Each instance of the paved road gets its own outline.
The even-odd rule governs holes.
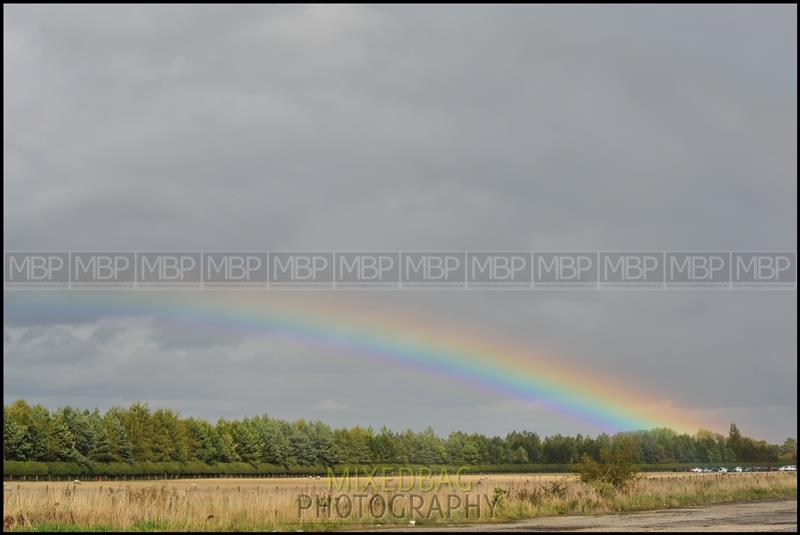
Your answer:
[[[442,527],[420,526],[402,529],[390,529],[385,531],[410,531],[423,529],[427,531],[556,531],[755,531],[774,531],[797,532],[797,500],[792,500],[727,504],[616,515],[553,517],[541,518],[512,523],[487,525],[471,525],[459,527]]]

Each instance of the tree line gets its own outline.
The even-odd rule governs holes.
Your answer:
[[[780,445],[744,436],[733,423],[727,435],[702,430],[692,436],[664,428],[597,436],[541,436],[531,431],[512,432],[503,437],[455,432],[441,438],[433,430],[396,432],[384,427],[377,431],[362,427],[335,429],[322,422],[299,420],[291,422],[263,415],[239,420],[220,420],[214,424],[198,418],[182,417],[175,411],[161,408],[152,410],[146,404],[136,403],[128,407],[114,407],[105,412],[67,407],[51,410],[19,400],[4,407],[3,460],[8,461],[95,463],[202,463],[209,466],[231,463],[265,464],[283,467],[392,464],[445,465],[572,464],[589,458],[600,460],[604,451],[623,441],[633,453],[632,461],[641,464],[698,463],[796,463],[797,451],[796,440],[790,437]]]

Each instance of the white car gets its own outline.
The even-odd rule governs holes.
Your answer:
[[[703,471],[703,469],[698,467],[691,469],[691,472],[698,473],[702,473]]]
[[[796,465],[786,465],[778,468],[778,471],[783,471],[781,472],[790,471],[797,471]]]
[[[732,472],[740,473],[743,472],[743,468],[738,466],[734,468],[733,467]]]

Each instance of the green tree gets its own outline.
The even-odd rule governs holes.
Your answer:
[[[75,437],[61,415],[51,421],[46,430],[47,453],[45,461],[73,461],[77,459],[78,453],[75,447]]]
[[[133,445],[129,439],[127,431],[121,422],[119,418],[117,409],[113,409],[107,412],[103,419],[103,429],[108,437],[112,447],[113,460],[116,462],[125,462],[130,463],[143,460],[135,457]]]
[[[3,460],[31,460],[33,448],[29,440],[29,436],[27,426],[16,421],[10,415],[8,410],[4,406],[4,423]]]
[[[731,450],[736,457],[736,459],[742,458],[743,448],[742,437],[741,433],[735,423],[731,423],[730,425],[727,443],[727,447]]]
[[[518,446],[513,452],[511,458],[511,462],[519,464],[529,462],[527,451],[522,446]]]
[[[114,453],[114,449],[108,433],[105,428],[101,428],[89,455],[90,460],[97,462],[117,462],[121,460]]]
[[[153,429],[151,413],[148,406],[137,402],[130,406],[127,410],[121,409],[117,412],[117,417],[125,429],[126,435],[131,444],[133,457],[140,462],[150,462],[154,461],[153,448]]]

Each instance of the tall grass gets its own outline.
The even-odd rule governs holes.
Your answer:
[[[584,483],[574,476],[534,476],[500,480],[481,478],[471,490],[463,492],[446,488],[437,491],[421,492],[427,502],[435,494],[442,503],[453,493],[468,494],[475,499],[480,496],[493,503],[493,517],[489,517],[485,504],[481,517],[457,511],[448,517],[408,514],[400,518],[385,517],[317,518],[314,514],[298,516],[298,494],[324,497],[330,493],[326,480],[277,485],[268,480],[243,480],[222,485],[216,480],[197,480],[156,485],[142,484],[23,484],[5,483],[4,488],[4,530],[49,530],[53,531],[90,530],[121,530],[142,531],[175,530],[211,531],[296,530],[326,530],[351,527],[355,524],[375,524],[406,523],[413,518],[417,524],[444,522],[504,521],[541,516],[622,512],[759,499],[796,497],[797,480],[794,474],[776,473],[752,473],[754,474],[642,475],[624,490]],[[377,486],[366,490],[367,500],[379,493],[386,498],[391,492]],[[343,491],[353,496],[357,490]]]

